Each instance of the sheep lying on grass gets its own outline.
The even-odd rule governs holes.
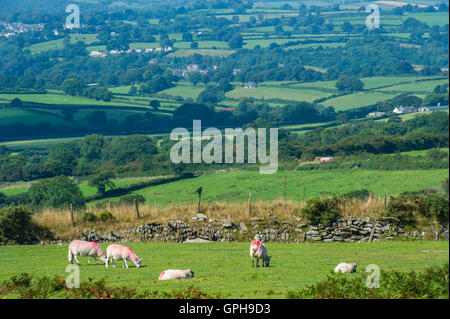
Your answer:
[[[194,276],[194,272],[189,269],[183,270],[177,270],[169,269],[169,270],[162,271],[158,279],[158,280],[162,280],[181,279],[186,279],[193,278]]]
[[[356,272],[356,268],[357,266],[356,262],[354,263],[341,263],[338,265],[336,267],[334,271],[335,272],[349,273],[353,273]]]

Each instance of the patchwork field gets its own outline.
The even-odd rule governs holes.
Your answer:
[[[322,103],[323,105],[328,106],[333,106],[336,111],[344,111],[373,104],[386,100],[394,98],[397,94],[372,93],[358,93],[338,97],[336,98],[330,99]]]
[[[250,243],[133,243],[129,245],[142,260],[142,265],[138,270],[131,262],[128,269],[121,268],[122,262],[117,262],[116,268],[106,268],[101,261],[96,265],[87,266],[87,257],[80,257],[80,281],[103,278],[112,286],[126,286],[148,291],[169,292],[173,290],[181,290],[190,286],[198,287],[203,292],[226,298],[285,298],[288,291],[306,287],[326,278],[339,262],[357,262],[358,266],[357,272],[364,272],[367,265],[376,264],[382,270],[421,271],[430,266],[440,266],[449,260],[449,242],[433,242],[417,241],[413,242],[338,243],[266,243],[272,263],[268,268],[252,268],[248,251]],[[52,277],[56,275],[67,277],[65,270],[67,265],[67,244],[62,245],[10,246],[0,246],[0,283],[10,277],[24,272],[35,275]],[[159,272],[169,269],[185,269],[190,267],[194,272],[195,278],[188,280],[158,281]],[[100,244],[105,251],[107,244]],[[5,297],[15,298],[14,294]],[[384,284],[381,277],[380,284]]]

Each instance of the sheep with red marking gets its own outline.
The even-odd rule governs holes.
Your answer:
[[[133,251],[130,247],[128,247],[118,244],[112,244],[107,247],[107,255],[106,266],[108,269],[108,264],[110,259],[112,264],[114,268],[115,266],[114,261],[117,260],[123,260],[124,262],[125,263],[121,266],[128,268],[127,260],[131,260],[136,266],[138,268],[139,268],[141,264],[141,258],[138,257]]]
[[[258,269],[259,265],[259,261],[261,258],[262,262],[262,266],[265,267],[269,267],[270,259],[272,257],[268,256],[268,255],[266,246],[259,240],[256,240],[251,243],[250,250],[250,256],[252,259],[252,267],[254,267],[254,261],[256,257],[256,266]]]
[[[183,270],[178,270],[171,269],[161,272],[161,273],[158,279],[159,280],[163,280],[182,279],[189,279],[194,277],[194,272],[189,269]]]
[[[69,244],[68,253],[68,259],[73,265],[73,258],[80,266],[80,263],[77,258],[77,256],[87,256],[89,257],[88,261],[88,265],[90,265],[91,256],[95,259],[96,264],[98,264],[97,257],[101,259],[102,261],[106,263],[107,256],[102,249],[98,243],[80,240],[74,240]]]
[[[354,263],[341,263],[336,266],[334,272],[351,273],[352,273],[356,272],[356,268],[357,266],[356,262]]]

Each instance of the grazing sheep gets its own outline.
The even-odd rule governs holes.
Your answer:
[[[141,260],[133,251],[130,247],[123,246],[123,245],[116,244],[112,244],[107,247],[107,255],[106,266],[108,269],[108,263],[110,259],[113,266],[114,267],[115,267],[114,260],[123,260],[124,262],[125,263],[121,266],[128,268],[127,260],[131,260],[135,264],[137,268],[139,268],[141,264]]]
[[[341,263],[338,265],[336,267],[334,271],[335,272],[349,273],[353,273],[356,272],[357,263],[356,262],[354,263]]]
[[[256,258],[256,266],[258,269],[259,265],[259,260],[262,259],[262,266],[265,267],[269,267],[270,260],[270,256],[268,256],[266,246],[260,241],[256,240],[251,243],[250,250],[250,256],[252,259],[252,267],[254,267],[254,259]]]
[[[169,269],[169,270],[162,271],[158,279],[158,280],[162,280],[181,279],[186,279],[193,278],[194,276],[194,272],[189,269],[183,270],[177,270]]]
[[[95,259],[96,264],[98,264],[97,257],[101,259],[102,261],[106,263],[107,257],[106,255],[98,243],[80,240],[74,240],[69,244],[68,255],[68,259],[73,265],[73,258],[80,266],[80,263],[77,258],[77,256],[87,256],[89,257],[88,261],[88,265],[90,265],[91,256]]]

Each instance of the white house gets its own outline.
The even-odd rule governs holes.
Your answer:
[[[259,84],[254,82],[246,82],[244,86],[244,88],[254,88],[259,87]]]
[[[394,108],[393,113],[400,114],[414,113],[415,112],[415,108],[410,106],[399,106]]]

